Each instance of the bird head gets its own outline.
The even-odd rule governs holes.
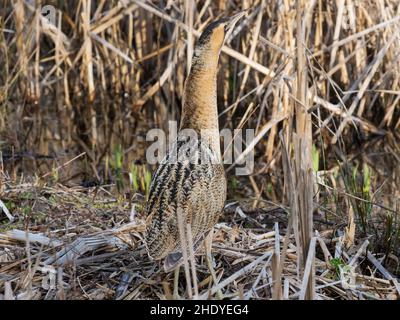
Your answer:
[[[225,39],[229,37],[233,30],[236,24],[246,13],[246,11],[242,11],[230,17],[220,19],[209,24],[202,33],[199,39],[195,48],[194,56],[199,57],[206,52],[218,55],[224,43]]]

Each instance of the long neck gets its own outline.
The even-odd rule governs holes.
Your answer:
[[[219,132],[217,102],[217,80],[218,60],[219,52],[214,52],[210,50],[197,57],[193,58],[191,70],[185,84],[182,115],[180,130],[185,129],[193,129],[199,134],[207,132],[216,132],[208,137],[215,150],[219,152]],[[202,138],[205,136],[202,134]]]

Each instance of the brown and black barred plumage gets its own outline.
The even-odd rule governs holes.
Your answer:
[[[152,179],[147,207],[148,218],[145,239],[146,248],[150,257],[157,260],[165,258],[164,265],[165,270],[171,270],[180,264],[182,260],[181,247],[177,215],[181,215],[183,223],[191,225],[195,250],[199,247],[208,231],[215,225],[222,211],[226,197],[226,180],[220,151],[217,103],[217,77],[218,63],[220,51],[225,39],[243,13],[211,23],[203,32],[195,48],[190,73],[185,83],[182,116],[178,138],[158,168]],[[198,135],[196,140],[186,134],[186,129],[193,129]]]

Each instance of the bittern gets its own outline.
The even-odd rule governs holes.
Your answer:
[[[184,226],[190,225],[195,252],[205,240],[209,252],[206,256],[211,257],[212,230],[222,212],[226,198],[226,179],[220,149],[217,103],[217,77],[219,56],[225,40],[232,32],[235,25],[245,12],[241,12],[229,18],[223,18],[208,25],[202,33],[195,47],[189,74],[185,82],[181,121],[176,142],[160,164],[152,179],[146,210],[148,214],[147,226],[145,238],[146,248],[150,257],[155,260],[164,259],[164,271],[171,271],[180,265],[183,260],[182,247],[178,221],[182,221]],[[187,144],[189,140],[185,134],[189,128],[201,136],[191,145],[199,148],[194,152],[188,152]]]

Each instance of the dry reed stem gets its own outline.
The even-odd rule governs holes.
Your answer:
[[[281,252],[279,234],[280,236],[279,229],[279,225],[277,221],[275,224],[275,247],[274,252],[272,258],[272,272],[273,286],[273,290],[272,299],[277,300],[281,300],[282,298],[282,284],[281,273],[280,266],[281,268],[280,256]]]
[[[295,233],[298,232],[298,244],[300,268],[301,273],[306,281],[303,285],[300,297],[308,299],[314,299],[315,295],[314,290],[314,271],[313,256],[309,256],[311,261],[306,260],[306,256],[311,250],[311,239],[313,232],[313,185],[311,149],[312,141],[311,117],[308,113],[308,94],[307,75],[308,71],[306,59],[305,41],[305,21],[302,19],[305,8],[305,4],[301,0],[297,0],[296,29],[296,63],[297,73],[295,94],[296,98],[295,106],[296,132],[292,136],[292,143],[294,148],[293,165],[295,171],[294,180],[295,187],[297,190],[296,203],[298,200],[297,210],[292,213],[295,215]],[[308,274],[304,275],[307,270]]]
[[[313,292],[309,292],[310,288],[310,278],[314,276],[312,273],[316,271],[312,270],[314,269],[314,259],[315,253],[316,237],[313,237],[310,242],[309,246],[308,247],[309,249],[306,261],[304,270],[303,277],[300,294],[299,293],[299,298],[300,300],[309,299],[314,299],[315,297],[315,293]],[[311,290],[315,290],[313,287]]]
[[[198,295],[199,295],[197,279],[196,265],[194,248],[192,232],[192,228],[190,224],[187,224],[186,227],[188,244],[189,254],[189,260],[190,260],[192,276],[194,293],[194,299],[197,299]]]
[[[188,249],[187,234],[185,231],[185,225],[183,221],[183,217],[184,215],[182,209],[183,208],[178,208],[177,211],[177,217],[179,233],[181,246],[181,249],[185,274],[187,290],[188,294],[188,298],[191,299],[193,298],[192,289],[192,284],[191,280],[189,263],[188,254]]]
[[[267,252],[263,254],[263,255],[252,262],[229,277],[211,288],[209,292],[204,294],[199,297],[200,301],[206,299],[208,295],[214,295],[217,291],[222,289],[226,286],[240,277],[251,271],[253,268],[272,255],[272,252]]]

